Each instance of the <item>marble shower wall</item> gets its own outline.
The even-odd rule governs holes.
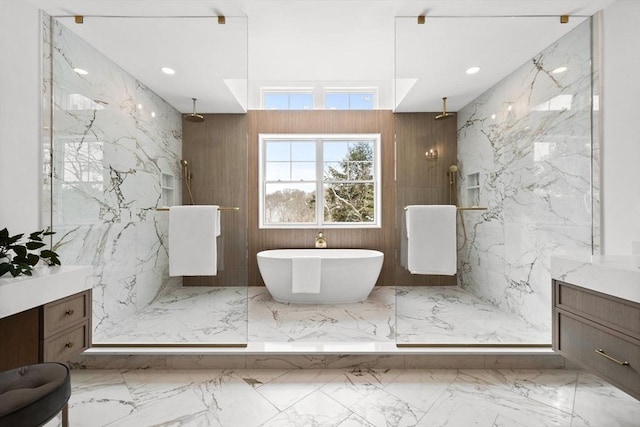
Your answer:
[[[157,296],[181,284],[181,278],[169,278],[167,242],[168,212],[156,212],[157,207],[181,203],[181,171],[179,163],[182,151],[181,116],[178,111],[58,21],[44,16],[44,43],[53,49],[44,49],[45,64],[52,56],[53,80],[45,73],[43,92],[53,92],[53,171],[51,203],[54,250],[60,253],[63,264],[91,264],[94,268],[94,329],[98,330],[142,308]],[[89,74],[79,75],[73,68],[85,69]]]
[[[468,238],[458,258],[458,266],[460,286],[507,311],[518,314],[533,327],[551,331],[551,297],[550,254],[592,253],[592,210],[595,203],[592,196],[592,85],[590,19],[574,29],[461,110],[458,114],[459,201],[462,206],[476,205],[488,207],[487,211],[464,211],[463,216]],[[459,247],[465,240],[459,231]],[[566,67],[566,71],[553,73],[560,67]]]

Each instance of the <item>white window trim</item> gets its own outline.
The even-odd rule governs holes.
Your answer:
[[[259,229],[315,229],[319,228],[334,229],[382,228],[382,209],[381,134],[371,134],[353,133],[351,134],[259,134],[259,195]],[[301,140],[316,141],[321,139],[325,141],[330,140],[362,140],[366,139],[374,141],[374,177],[373,181],[375,198],[374,203],[374,215],[375,221],[371,223],[323,223],[323,203],[316,203],[316,222],[312,224],[306,223],[265,224],[264,220],[265,172],[265,142],[271,140]],[[316,158],[316,171],[317,176],[316,185],[321,188],[323,181],[323,163],[319,152]],[[316,196],[319,201],[323,192],[319,191]]]

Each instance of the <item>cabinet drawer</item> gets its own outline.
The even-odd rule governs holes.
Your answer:
[[[640,340],[640,306],[637,304],[593,291],[580,289],[574,286],[561,282],[557,282],[557,307],[571,312],[599,323],[636,338]]]
[[[75,327],[44,340],[43,343],[43,362],[65,362],[75,355],[89,348],[89,322],[85,321]]]
[[[83,292],[44,305],[43,316],[43,321],[42,338],[45,339],[63,330],[88,318],[90,300],[89,298],[90,292]]]
[[[602,330],[596,326],[563,313],[557,313],[559,325],[559,332],[558,349],[562,355],[581,364],[606,378],[611,382],[636,398],[640,398],[640,341],[615,335],[608,331]],[[599,349],[603,350],[606,354],[622,362],[627,361],[629,365],[623,366],[597,353]]]

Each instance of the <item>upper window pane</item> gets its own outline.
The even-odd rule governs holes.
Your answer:
[[[291,180],[296,181],[315,181],[316,177],[316,171],[315,162],[291,162]]]
[[[289,110],[309,110],[313,109],[313,95],[309,93],[304,94],[300,94],[296,93],[297,94],[289,94]]]
[[[373,180],[374,166],[374,143],[371,141],[360,141],[358,142],[329,142],[324,144],[324,158],[325,160],[323,169],[324,179],[330,181],[368,181]]]
[[[263,94],[263,108],[270,110],[309,110],[313,109],[313,94],[305,92],[286,92],[276,91],[272,92],[266,91]]]
[[[336,92],[334,93],[326,93],[325,98],[325,108],[329,110],[373,110],[375,101],[375,92]]]
[[[291,142],[286,142],[270,141],[266,148],[266,161],[270,162],[273,161],[291,161]]]
[[[316,141],[306,141],[304,142],[293,142],[291,145],[291,154],[292,152],[291,160],[296,161],[315,161],[316,157]]]
[[[264,93],[264,108],[271,110],[289,110],[289,101],[288,94],[280,93]]]

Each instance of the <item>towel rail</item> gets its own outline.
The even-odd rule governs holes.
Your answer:
[[[219,207],[218,209],[221,211],[238,211],[241,209],[238,207]],[[170,208],[168,207],[163,207],[159,208],[156,208],[156,211],[169,211]]]
[[[481,207],[473,206],[471,207],[457,207],[455,208],[459,211],[470,210],[486,210],[489,208],[485,207]],[[405,206],[404,208],[405,212],[407,210],[407,206]]]

